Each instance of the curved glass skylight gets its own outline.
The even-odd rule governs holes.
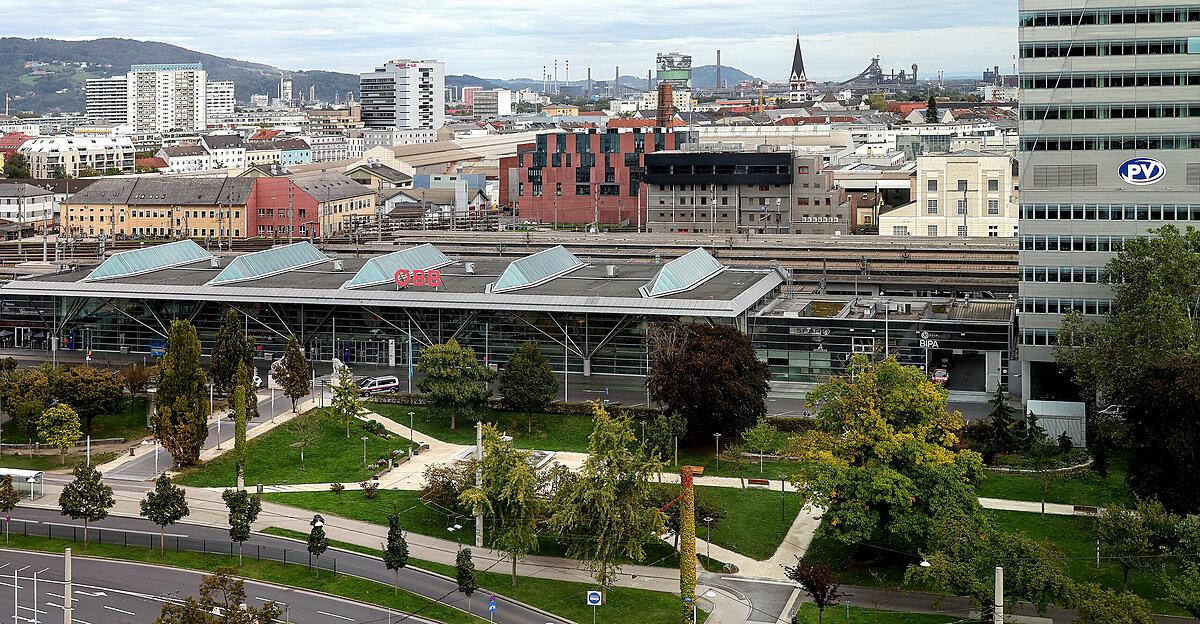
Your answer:
[[[207,285],[221,285],[254,280],[308,267],[328,261],[328,257],[310,243],[306,242],[298,242],[236,257],[214,278]]]
[[[90,282],[134,276],[174,267],[190,264],[211,258],[212,254],[190,239],[180,241],[114,253],[85,277],[83,281]]]
[[[702,248],[698,248],[665,264],[660,270],[652,282],[639,288],[644,297],[658,297],[691,290],[727,268]]]
[[[401,269],[411,270],[430,270],[451,264],[453,261],[433,245],[428,243],[369,259],[364,265],[342,288],[348,289],[361,288],[380,285],[392,282],[397,271]]]
[[[495,283],[491,285],[490,292],[497,293],[533,287],[547,282],[586,265],[564,247],[560,245],[513,261],[508,266]]]

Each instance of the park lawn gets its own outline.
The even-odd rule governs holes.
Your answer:
[[[778,480],[783,476],[789,480],[800,471],[800,463],[788,460],[763,460],[761,471],[759,460],[746,458],[734,461],[722,457],[718,467],[715,455],[715,444],[710,447],[696,448],[679,448],[679,463],[683,465],[700,466],[704,468],[703,476],[717,476],[741,478]],[[673,458],[667,458],[670,462],[663,470],[670,471],[678,471],[673,465]]]
[[[85,462],[86,454],[82,452],[67,454],[65,463],[61,463],[59,454],[33,455],[18,455],[11,451],[0,456],[0,467],[27,470],[66,472],[73,470],[75,466]],[[115,451],[97,452],[93,451],[91,460],[94,465],[100,465],[115,459],[123,451]]]
[[[118,414],[99,415],[93,420],[92,439],[123,438],[127,441],[139,440],[151,434],[146,425],[146,414],[148,403],[146,397],[137,397],[127,402],[125,411]],[[29,441],[25,434],[18,429],[16,421],[10,419],[0,426],[3,440],[13,443],[28,443]],[[86,428],[86,423],[81,420],[81,428]]]
[[[426,406],[371,403],[367,408],[406,427],[410,424],[408,412],[413,412],[413,428],[442,442],[473,446],[476,440],[474,421],[478,417],[486,423],[494,424],[500,431],[513,437],[514,443],[517,448],[558,451],[586,452],[593,427],[591,416],[536,414],[532,415],[532,432],[530,432],[526,414],[486,409],[475,412],[475,418],[458,417],[455,429],[450,429],[450,417]]]
[[[326,593],[352,600],[421,615],[446,624],[469,624],[486,621],[442,603],[402,590],[398,594],[388,585],[352,576],[323,573],[319,580],[306,565],[254,560],[247,557],[240,565],[236,557],[222,555],[168,551],[160,556],[158,550],[109,544],[91,544],[81,549],[81,544],[67,540],[22,536],[13,534],[7,547],[28,550],[61,553],[65,547],[74,547],[77,555],[133,561],[208,572],[212,572],[221,567],[233,568],[235,575],[245,578]],[[199,583],[194,587],[180,587],[180,594],[198,594]]]
[[[585,583],[520,576],[515,587],[511,586],[511,576],[500,572],[477,571],[477,578],[481,586],[479,593],[486,595],[495,592],[575,622],[590,621],[593,611],[577,599],[594,586]],[[609,589],[606,603],[602,609],[597,610],[597,623],[643,622],[649,624],[675,624],[679,617],[678,601],[673,594],[640,589],[614,587]],[[410,558],[409,565],[453,578],[455,574],[454,566]],[[331,541],[330,546],[374,557],[383,557],[380,550],[338,541]],[[305,542],[308,534],[281,528],[268,527],[261,532]],[[498,609],[503,608],[503,602],[498,602]]]
[[[1107,478],[1102,478],[1092,469],[1054,478],[1050,482],[1045,502],[1066,504],[1103,507],[1113,503],[1130,508],[1136,503],[1127,482],[1128,464],[1126,458],[1115,458],[1112,463]],[[980,497],[1037,502],[1041,500],[1041,482],[1036,476],[1010,473],[988,472],[977,490]]]
[[[726,517],[715,523],[712,528],[712,543],[756,560],[765,560],[771,557],[787,537],[787,533],[799,513],[803,502],[797,493],[788,493],[783,496],[776,491],[714,487],[700,487],[696,490],[714,504],[724,510]],[[707,528],[701,518],[697,523],[697,538],[707,538]],[[781,506],[784,514],[781,520]]]
[[[343,482],[360,482],[371,475],[364,469],[362,436],[367,435],[367,460],[373,462],[381,456],[394,450],[407,448],[408,440],[394,435],[387,439],[365,431],[360,420],[352,423],[348,440],[344,425],[331,416],[328,410],[317,409],[303,414],[297,418],[317,418],[320,423],[320,436],[305,449],[305,464],[301,467],[298,449],[293,447],[294,437],[287,423],[247,442],[247,463],[244,483],[265,485]],[[175,480],[184,485],[199,487],[233,487],[236,482],[236,459],[230,451],[205,463],[182,472]],[[230,439],[226,441],[231,449],[234,442]]]
[[[826,608],[823,621],[828,624],[944,624],[963,621],[961,617],[955,617],[944,615],[900,612],[858,607],[835,606]],[[817,624],[819,610],[811,603],[804,603],[798,610],[796,620],[797,624]]]
[[[908,564],[915,563],[917,559],[904,556],[889,549],[878,549],[865,545],[847,545],[832,537],[828,532],[827,520],[822,522],[803,557],[805,561],[825,564],[838,574],[843,585],[855,585],[869,587],[919,589],[923,588],[904,585],[904,575]]]
[[[1082,582],[1094,582],[1103,586],[1120,590],[1122,583],[1121,567],[1114,561],[1102,559],[1100,566],[1096,566],[1096,539],[1094,530],[1096,522],[1094,518],[1078,516],[1044,515],[1026,512],[988,510],[998,529],[1007,532],[1024,534],[1032,538],[1048,541],[1062,550],[1067,560],[1067,572],[1072,579]],[[1167,600],[1162,589],[1160,572],[1151,569],[1130,571],[1129,590],[1148,600],[1156,613],[1183,615],[1182,611]]]

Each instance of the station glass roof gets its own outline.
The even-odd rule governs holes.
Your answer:
[[[168,268],[190,264],[211,258],[212,254],[191,239],[181,241],[115,253],[98,266],[85,277],[83,281],[90,282],[134,276]]]
[[[665,264],[650,283],[639,288],[644,297],[659,297],[689,290],[701,284],[727,268],[701,247],[690,252]]]
[[[583,262],[564,247],[559,245],[513,261],[509,265],[490,288],[490,292],[497,293],[521,289],[539,285],[584,266]]]
[[[214,278],[207,283],[213,286],[254,280],[308,267],[328,261],[328,257],[309,242],[298,242],[236,257]]]
[[[359,271],[341,287],[348,289],[360,288],[380,285],[392,282],[397,271],[401,269],[412,270],[430,270],[451,264],[453,261],[433,245],[428,243],[369,259]]]

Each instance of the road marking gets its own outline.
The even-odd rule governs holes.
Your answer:
[[[52,597],[59,598],[60,600],[64,598],[64,596],[62,595],[50,592],[44,592],[48,595]],[[78,602],[77,598],[72,597],[72,601],[74,602]]]
[[[317,609],[316,613],[329,617],[331,617],[351,622],[356,621],[351,618],[318,610]]]
[[[109,610],[131,616],[135,616],[135,613],[107,605],[103,605],[103,608]]]
[[[93,592],[89,592],[76,589],[75,593],[86,596],[93,597],[100,597],[107,596],[106,592],[101,591]]]

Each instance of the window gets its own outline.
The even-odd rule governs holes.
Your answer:
[[[938,237],[938,225],[927,225],[927,236],[932,237]]]
[[[957,202],[957,215],[964,215],[968,214],[968,203],[966,199],[958,199]]]
[[[999,179],[988,179],[988,192],[999,192]]]
[[[957,191],[962,192],[968,190],[968,181],[964,179],[958,179],[957,182]]]
[[[938,200],[934,199],[928,199],[927,202],[927,214],[938,214]]]
[[[998,226],[994,225],[988,225],[988,237],[998,237]]]
[[[893,236],[908,236],[909,234],[907,226],[893,226]]]
[[[999,200],[989,199],[987,202],[987,215],[999,215]]]
[[[927,181],[927,190],[930,192],[936,192],[938,189],[938,181],[935,179],[931,179]]]
[[[957,233],[959,237],[968,237],[968,230],[967,226],[959,225],[961,226],[957,226]]]
[[[799,174],[809,174],[811,168],[807,165],[800,165],[798,169]]]

